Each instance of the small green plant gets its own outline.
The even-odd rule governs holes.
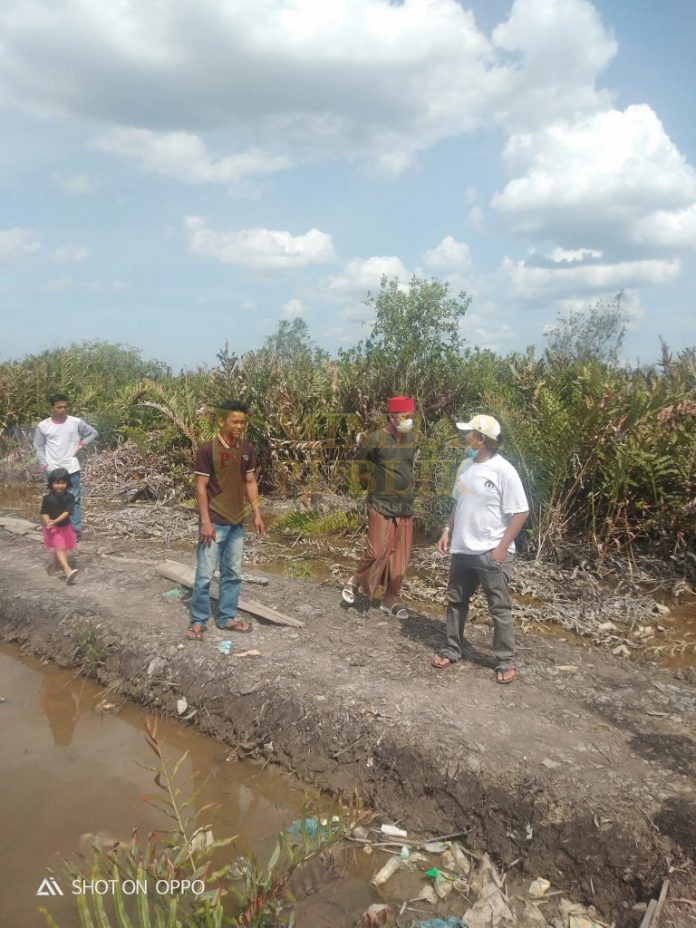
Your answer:
[[[96,627],[89,625],[77,629],[74,633],[76,645],[73,655],[73,662],[78,665],[83,673],[88,676],[93,676],[96,672],[105,662],[107,654],[107,650],[100,633]]]
[[[361,519],[359,513],[353,510],[339,511],[322,515],[309,511],[292,511],[281,517],[273,526],[273,531],[285,535],[309,537],[357,530],[361,524]]]
[[[305,562],[294,560],[286,563],[284,570],[286,576],[292,579],[307,579],[311,577],[311,568],[309,564]]]
[[[80,867],[69,867],[70,880],[108,880],[113,889],[111,896],[79,894],[75,896],[81,928],[270,928],[292,928],[295,920],[284,899],[291,876],[304,864],[345,839],[346,834],[369,818],[357,801],[322,819],[306,802],[299,825],[282,833],[266,865],[259,864],[253,855],[231,856],[228,852],[236,837],[215,838],[211,824],[203,819],[214,807],[212,803],[195,808],[195,801],[205,782],[194,788],[179,785],[177,779],[188,751],[170,768],[157,735],[156,721],[145,721],[146,742],[157,758],[157,765],[150,767],[158,792],[142,798],[163,814],[172,826],[167,830],[150,834],[143,843],[135,830],[128,845],[105,850],[96,837],[93,844],[94,861],[86,875]],[[184,894],[158,893],[155,889],[160,882],[178,885],[202,884],[201,891]],[[61,928],[46,909],[40,909],[49,928]],[[143,888],[134,895],[133,887]]]

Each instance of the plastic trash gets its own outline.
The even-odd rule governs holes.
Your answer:
[[[433,841],[424,845],[423,850],[428,853],[435,854],[441,854],[449,849],[449,843],[444,841]]]
[[[183,715],[186,711],[188,707],[187,701],[185,697],[181,697],[181,698],[177,700],[176,706],[178,715]]]
[[[466,924],[462,918],[452,916],[446,919],[437,918],[420,921],[413,923],[413,928],[467,928]]]
[[[529,887],[528,892],[529,895],[536,898],[541,898],[547,893],[551,886],[550,881],[544,878],[538,877],[532,881]]]
[[[418,896],[411,900],[411,902],[421,901],[425,901],[432,905],[436,905],[438,901],[437,895],[431,885],[425,885],[422,889]]]
[[[402,846],[401,850],[399,855],[401,860],[408,860],[411,855],[411,850],[406,846]]]
[[[177,587],[178,588],[173,588],[163,592],[161,596],[172,598],[181,598],[183,594],[181,589]]]
[[[408,836],[408,832],[395,826],[387,824],[382,824],[380,829],[383,834],[393,837],[405,838]]]
[[[371,881],[372,885],[379,886],[388,881],[402,866],[402,859],[398,856],[395,855],[390,857],[383,867],[374,875]]]
[[[363,914],[358,924],[362,928],[374,928],[374,926],[380,926],[386,923],[391,912],[390,906],[383,903],[376,903],[371,905]]]
[[[546,919],[544,915],[537,906],[525,900],[523,910],[518,917],[518,928],[546,928],[547,924]]]
[[[452,844],[452,846],[446,850],[442,857],[442,864],[445,869],[453,871],[463,877],[468,877],[471,870],[471,862],[462,849],[458,844]]]
[[[432,868],[424,873],[433,880],[433,887],[439,899],[444,900],[451,892],[453,888],[453,880],[437,868]]]
[[[517,922],[508,905],[507,899],[503,891],[492,882],[489,882],[483,889],[475,904],[463,914],[463,918],[468,928],[509,928]]]
[[[294,837],[298,837],[304,834],[308,837],[326,837],[338,830],[339,825],[339,821],[337,817],[333,818],[330,823],[325,819],[320,820],[316,817],[311,817],[300,820],[297,820],[287,827],[286,833]]]
[[[226,655],[229,654],[232,649],[233,645],[231,640],[223,640],[218,643],[218,651],[221,653]]]

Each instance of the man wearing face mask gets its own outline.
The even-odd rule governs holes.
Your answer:
[[[400,592],[411,550],[414,491],[414,464],[415,446],[413,430],[414,399],[407,397],[392,397],[387,404],[387,426],[372,432],[356,457],[357,476],[361,486],[367,489],[368,519],[366,549],[353,575],[342,591],[343,601],[352,606],[357,594],[361,590],[370,598],[381,585],[385,592],[379,609],[400,619],[408,618],[408,610],[396,602]]]
[[[438,551],[444,556],[450,546],[452,554],[448,584],[446,622],[447,646],[432,659],[432,666],[438,669],[447,668],[462,658],[464,629],[471,597],[480,584],[485,594],[493,622],[493,648],[497,661],[495,673],[497,683],[510,684],[518,674],[513,660],[515,643],[509,584],[515,546],[514,542],[529,514],[529,505],[519,476],[513,465],[498,453],[501,428],[496,419],[488,415],[477,415],[467,422],[456,422],[457,426],[464,434],[466,456],[458,470],[452,494],[455,506],[438,542]]]

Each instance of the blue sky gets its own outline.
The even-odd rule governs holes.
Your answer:
[[[691,63],[696,51],[696,13],[691,2],[552,0],[408,0],[396,5],[379,0],[120,0],[7,0],[0,11],[0,107],[3,129],[0,151],[0,312],[3,323],[0,358],[14,357],[79,339],[104,338],[130,344],[177,367],[211,363],[226,338],[238,353],[257,346],[281,319],[303,316],[317,341],[331,350],[354,343],[370,331],[364,293],[377,287],[381,274],[438,276],[474,297],[461,331],[468,343],[507,352],[542,343],[546,326],[569,308],[586,308],[623,290],[631,324],[624,352],[630,358],[655,359],[661,334],[674,350],[695,343],[696,149]]]

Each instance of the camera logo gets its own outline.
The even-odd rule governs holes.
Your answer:
[[[51,877],[46,877],[41,883],[36,893],[37,896],[63,896],[64,894],[61,888],[55,879]]]

